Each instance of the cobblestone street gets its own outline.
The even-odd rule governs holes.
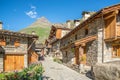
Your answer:
[[[76,72],[77,71],[72,70],[69,68],[61,64],[59,64],[55,62],[53,62],[52,58],[48,57],[47,56],[43,62],[42,60],[42,63],[45,69],[45,71],[43,75],[43,80],[92,80],[83,75]]]

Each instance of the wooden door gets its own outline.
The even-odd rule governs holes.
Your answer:
[[[81,64],[86,64],[86,46],[82,47],[83,51],[82,55],[81,56]]]
[[[118,47],[117,54],[119,58],[120,56],[120,44]]]
[[[14,62],[14,56],[9,55],[5,55],[4,60],[4,71],[12,71],[14,68],[14,64],[13,66]]]
[[[16,70],[20,70],[24,68],[24,55],[15,55],[14,58],[15,62],[14,60],[15,64],[14,69]]]
[[[79,62],[79,47],[75,47],[75,64],[79,64],[80,60]]]
[[[20,54],[6,54],[4,58],[4,71],[11,71],[16,70],[20,70],[24,68],[24,55]]]
[[[28,60],[29,65],[30,64],[38,61],[38,59],[39,55],[35,52],[33,51],[29,51]]]

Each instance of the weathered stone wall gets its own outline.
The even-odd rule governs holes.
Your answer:
[[[110,60],[112,56],[112,48],[111,43],[104,43],[104,62],[110,61]]]
[[[104,57],[103,58],[104,62],[109,62],[113,61],[120,60],[120,58],[118,58],[112,57],[113,52],[112,54],[113,51],[111,50],[113,49],[112,47],[112,43],[110,42],[105,42],[104,45]]]
[[[104,36],[103,26],[104,28],[104,20],[101,18],[100,18],[96,20],[97,31],[98,41],[98,47],[97,45],[98,49],[98,53],[97,51],[98,57],[97,56],[98,60],[98,63],[102,63],[103,61],[103,47],[104,39],[103,41],[104,37],[103,34]]]
[[[97,61],[98,53],[97,55],[98,50],[97,52],[98,49],[97,44],[98,46],[97,40],[89,42],[88,42],[86,46],[86,51],[87,55],[86,53],[87,59],[87,65],[91,66],[96,64],[98,60]]]
[[[71,64],[72,62],[72,58],[74,58],[74,52],[70,49],[72,48],[69,48],[67,49],[63,51],[62,50],[63,58],[63,62],[66,63]],[[67,51],[67,56],[66,54]]]
[[[98,64],[93,67],[94,76],[95,80],[120,80],[120,62],[119,60],[116,64],[116,62],[103,64],[102,63]]]
[[[9,45],[3,46],[1,47],[5,50],[5,54],[10,53],[8,54],[18,53],[22,54],[20,53],[27,53],[28,43],[28,41],[26,37],[25,39],[21,39],[20,42],[20,46],[18,47],[13,46],[15,45]]]

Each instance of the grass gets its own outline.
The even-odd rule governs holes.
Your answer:
[[[20,31],[21,32],[23,32],[31,34],[33,30],[34,31],[36,32],[36,33],[39,37],[39,41],[42,43],[44,43],[44,40],[47,39],[50,32],[50,27],[43,27],[37,26],[39,27],[32,27],[26,28]]]

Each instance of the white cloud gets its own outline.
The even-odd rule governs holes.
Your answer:
[[[25,12],[27,16],[29,16],[31,18],[37,18],[36,6],[35,8],[35,6],[31,6],[31,10],[27,12]]]
[[[32,5],[31,5],[31,9],[34,9],[35,11],[36,7]]]

